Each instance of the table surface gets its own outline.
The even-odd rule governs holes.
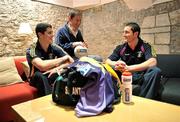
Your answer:
[[[29,101],[12,106],[13,109],[17,117],[17,121],[24,122],[22,121],[31,122],[83,122],[180,122],[180,106],[178,106],[166,103],[156,101],[139,97],[135,96],[131,97],[133,102],[131,104],[127,104],[121,103],[114,105],[114,109],[112,113],[103,113],[97,116],[89,117],[77,118],[75,115],[74,108],[72,107],[67,107],[59,105],[56,105],[52,100],[51,95],[50,95],[43,97],[39,98]]]

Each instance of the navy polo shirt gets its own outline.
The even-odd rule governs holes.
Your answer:
[[[62,48],[55,44],[50,44],[48,48],[48,51],[46,52],[43,50],[39,42],[38,40],[37,43],[31,45],[30,48],[28,48],[26,52],[26,56],[28,63],[30,67],[30,72],[32,68],[32,60],[37,57],[41,58],[43,60],[53,59],[65,56],[66,54],[62,49]],[[35,67],[35,71],[39,71],[40,70]]]
[[[117,46],[113,52],[109,57],[110,60],[115,61],[121,60],[125,62],[126,62],[127,65],[139,64],[142,63],[147,60],[153,57],[156,57],[156,54],[153,48],[150,44],[144,42],[144,41],[140,39],[139,38],[138,43],[134,50],[132,50],[129,46],[127,42],[121,45]]]
[[[72,43],[75,42],[84,42],[82,35],[80,30],[78,30],[78,32],[76,36],[76,37],[72,34],[67,24],[65,24],[64,27],[63,27],[59,29],[58,30],[55,36],[55,43],[63,48],[69,55],[73,57],[75,56],[74,52],[74,48],[72,47]]]

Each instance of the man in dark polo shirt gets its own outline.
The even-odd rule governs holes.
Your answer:
[[[44,23],[38,23],[35,29],[36,33],[38,39],[36,43],[31,45],[30,48],[27,49],[26,55],[28,63],[30,67],[30,84],[33,86],[37,87],[38,91],[38,96],[42,96],[50,94],[52,89],[52,85],[61,69],[67,66],[68,64],[73,62],[74,60],[65,52],[57,45],[52,43],[53,41],[53,34],[52,27],[50,24]]]
[[[119,77],[121,77],[121,73],[126,70],[132,72],[133,74],[133,84],[137,84],[140,85],[140,92],[135,94],[136,95],[147,98],[154,99],[157,95],[160,82],[160,69],[156,67],[157,61],[155,52],[153,48],[150,44],[144,42],[140,37],[140,28],[138,24],[133,22],[131,22],[126,24],[123,33],[123,38],[124,36],[126,42],[123,44],[116,47],[113,52],[108,58],[105,63],[107,63],[114,67],[117,72],[119,75]]]
[[[87,44],[85,43],[80,30],[79,31],[79,27],[81,23],[81,15],[82,17],[81,13],[74,11],[73,11],[69,13],[68,20],[66,24],[62,27],[57,30],[55,37],[55,43],[63,48],[68,54],[74,58],[75,58],[75,56],[74,51],[75,47],[80,46],[86,47],[87,49]]]

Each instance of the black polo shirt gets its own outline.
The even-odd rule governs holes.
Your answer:
[[[38,40],[37,43],[31,45],[30,48],[28,48],[26,52],[26,56],[28,63],[30,67],[30,72],[32,69],[32,60],[37,57],[41,58],[43,60],[53,59],[65,56],[66,54],[62,49],[62,48],[55,44],[50,44],[48,48],[48,51],[46,52],[43,50]],[[35,67],[34,71],[38,71],[40,70]]]
[[[128,65],[138,64],[142,63],[147,60],[151,58],[152,57],[156,57],[156,54],[153,48],[150,44],[144,42],[144,41],[140,39],[139,38],[138,43],[134,50],[132,50],[129,46],[127,42],[121,45],[117,46],[113,52],[109,57],[110,60],[115,61],[121,60],[125,62]]]

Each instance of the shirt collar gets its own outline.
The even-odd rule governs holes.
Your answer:
[[[69,23],[68,22],[67,26],[72,34],[76,37],[78,32],[78,30],[76,31],[73,30]]]
[[[35,43],[37,43],[37,47],[38,49],[43,51],[44,52],[45,52],[41,46],[39,40]],[[46,53],[48,53],[52,52],[51,49],[51,44],[49,44],[48,49]]]

